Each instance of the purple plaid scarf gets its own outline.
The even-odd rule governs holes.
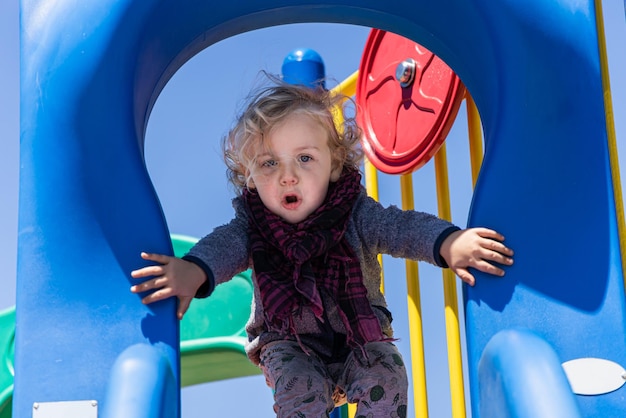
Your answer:
[[[322,322],[324,309],[319,290],[324,289],[337,301],[339,313],[347,332],[347,343],[351,348],[361,347],[367,342],[385,340],[378,320],[371,307],[363,281],[359,260],[347,242],[344,236],[354,203],[361,192],[360,173],[356,170],[344,171],[338,182],[330,184],[325,202],[305,220],[297,224],[288,224],[265,207],[256,191],[245,190],[243,194],[249,216],[249,233],[252,259],[268,329],[283,334],[290,332],[295,335],[294,316],[303,305],[309,307]]]

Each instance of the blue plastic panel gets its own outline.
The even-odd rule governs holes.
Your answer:
[[[14,418],[29,418],[33,402],[91,399],[102,401],[112,363],[128,346],[150,343],[168,360],[178,382],[178,327],[173,300],[147,307],[128,291],[130,271],[138,266],[140,251],[172,252],[169,235],[158,201],[143,164],[143,138],[151,108],[168,79],[194,54],[228,36],[271,25],[312,21],[358,24],[395,32],[422,44],[443,59],[460,76],[480,109],[486,139],[485,160],[476,191],[470,224],[490,226],[504,233],[516,253],[516,264],[501,281],[479,276],[477,286],[466,293],[470,384],[477,386],[477,363],[489,338],[501,330],[520,325],[535,331],[550,343],[562,360],[593,355],[626,365],[623,282],[608,158],[593,4],[590,0],[499,0],[412,1],[336,0],[311,3],[300,0],[252,0],[220,2],[193,0],[60,0],[21,0],[21,155]],[[623,388],[609,395],[579,399],[584,417],[626,415]],[[478,417],[478,398],[472,393],[474,417]]]

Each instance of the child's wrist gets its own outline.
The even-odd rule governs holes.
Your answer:
[[[206,298],[211,294],[215,287],[214,278],[212,271],[207,264],[199,258],[194,256],[189,255],[185,255],[182,259],[194,265],[200,272],[196,279],[196,275],[194,272],[194,282],[197,281],[198,285],[195,295],[196,298]]]

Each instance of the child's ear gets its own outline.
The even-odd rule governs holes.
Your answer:
[[[335,165],[336,165],[336,167],[332,169],[330,179],[331,182],[336,182],[340,178],[342,171],[343,168],[342,165],[337,162]]]
[[[339,179],[343,171],[344,165],[346,158],[346,150],[342,148],[336,148],[332,154],[334,154],[332,158],[331,167],[331,172],[330,181],[335,183]]]

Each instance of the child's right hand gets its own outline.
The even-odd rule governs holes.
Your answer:
[[[141,257],[146,260],[155,261],[157,265],[148,266],[131,272],[131,276],[136,279],[151,277],[153,278],[131,287],[131,292],[138,293],[155,290],[142,299],[142,303],[147,304],[166,299],[173,296],[177,296],[179,300],[177,315],[179,319],[182,319],[195,295],[198,289],[206,281],[206,276],[203,270],[195,264],[176,257],[158,254],[153,254],[142,252]]]

